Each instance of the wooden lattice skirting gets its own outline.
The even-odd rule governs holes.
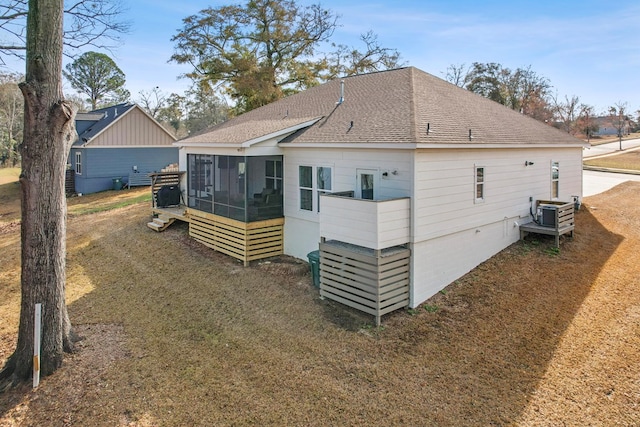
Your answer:
[[[382,315],[409,305],[410,261],[410,250],[404,247],[396,247],[380,250],[369,249],[333,241],[320,243],[320,296],[336,301],[374,316],[379,327]]]
[[[279,218],[247,223],[192,209],[188,209],[188,215],[190,219],[189,233],[192,238],[215,250],[226,254],[243,262],[245,266],[251,261],[283,254],[283,240],[284,218]]]

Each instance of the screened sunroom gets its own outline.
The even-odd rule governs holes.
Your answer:
[[[282,156],[240,156],[193,154],[188,154],[187,159],[187,204],[190,208],[246,223],[283,217],[283,198],[282,194],[283,180]]]
[[[185,214],[176,218],[189,222],[189,232],[190,236],[213,249],[239,259],[246,265],[251,261],[283,254],[283,159],[281,155],[256,156],[240,156],[201,154],[187,154],[186,187],[186,205]],[[170,214],[162,209],[156,209],[158,214]]]

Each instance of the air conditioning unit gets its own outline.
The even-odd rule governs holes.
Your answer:
[[[550,204],[539,204],[537,210],[537,217],[539,224],[546,227],[550,227],[555,228],[557,224],[556,223],[556,214],[557,206]]]

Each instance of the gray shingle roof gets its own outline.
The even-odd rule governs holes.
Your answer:
[[[399,69],[342,78],[304,91],[244,114],[218,125],[199,135],[187,138],[182,143],[242,143],[317,117],[323,117],[318,122],[290,136],[283,141],[295,145],[309,143],[406,143],[429,144],[568,144],[583,145],[582,141],[556,129],[415,68],[409,67]],[[342,80],[344,84],[344,101],[339,103]],[[469,129],[473,136],[469,140]]]

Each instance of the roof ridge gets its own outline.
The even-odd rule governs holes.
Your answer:
[[[416,105],[415,76],[415,68],[411,67],[409,69],[408,67],[409,73],[410,97],[409,102],[409,140],[413,142],[417,142],[417,134]]]

